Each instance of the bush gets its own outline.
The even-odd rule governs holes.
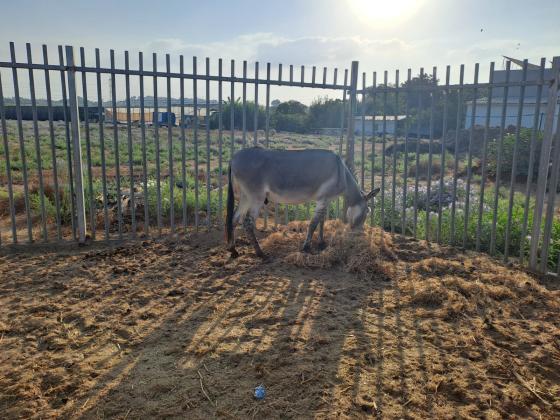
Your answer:
[[[421,154],[419,156],[418,175],[420,179],[427,179],[429,170],[429,154]],[[435,176],[440,176],[442,172],[441,163],[441,155],[432,155],[432,164],[431,173],[432,177]],[[454,167],[454,157],[450,153],[446,154],[444,176],[448,171],[452,171]],[[416,163],[414,154],[409,164],[408,169],[408,177],[415,177],[417,169]],[[410,154],[409,157],[410,160]]]
[[[405,205],[405,231],[402,230],[402,186],[398,186],[395,209],[392,208],[392,190],[389,184],[385,190],[384,209],[384,221],[382,226],[381,213],[381,196],[377,195],[373,209],[373,219],[374,225],[381,226],[386,230],[390,230],[393,224],[395,232],[410,235],[414,234],[414,187],[407,188],[407,199]],[[530,240],[527,235],[531,232],[532,228],[534,201],[530,202],[527,215],[527,230],[523,236],[523,219],[525,211],[525,196],[518,192],[514,197],[511,218],[509,246],[508,252],[511,257],[518,257],[522,249],[524,257],[528,255]],[[464,185],[457,186],[457,196],[454,221],[453,221],[451,204],[442,207],[441,230],[440,242],[444,244],[453,244],[462,246],[465,232],[465,218],[466,214]],[[494,215],[494,199],[495,189],[486,189],[482,208],[480,228],[480,251],[490,253],[491,237]],[[495,254],[504,256],[509,202],[509,194],[507,189],[503,188],[499,190],[496,218],[495,243]],[[466,225],[466,236],[465,247],[472,249],[476,248],[476,243],[480,203],[478,190],[471,190],[468,217]],[[428,226],[426,216],[426,211],[418,207],[417,214],[416,236],[421,239],[429,238],[432,242],[437,239],[438,227],[438,215],[437,210],[432,209]],[[555,271],[560,253],[560,222],[557,218],[553,221],[548,260],[549,269]],[[426,200],[426,193],[425,188],[419,189],[418,204]]]
[[[532,133],[532,129],[522,128],[520,132],[519,142],[517,154],[517,164],[515,178],[518,181],[526,181],[529,174],[530,156],[530,149]],[[510,180],[512,171],[513,155],[516,139],[516,134],[506,134],[504,136],[501,160],[500,179],[505,180]],[[488,146],[487,170],[490,177],[496,178],[499,143],[499,138],[492,140]],[[538,163],[543,137],[542,132],[537,132],[534,155],[534,164],[532,174],[534,177],[538,172]]]
[[[272,118],[273,124],[276,130],[281,131],[285,131],[297,133],[305,133],[309,131],[309,119],[308,115],[304,114],[289,114],[275,113]]]

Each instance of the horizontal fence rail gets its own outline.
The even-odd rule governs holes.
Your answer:
[[[0,60],[0,245],[23,242],[73,240],[83,244],[88,236],[93,240],[182,233],[221,226],[224,219],[224,186],[227,182],[227,163],[239,148],[254,146],[273,148],[327,148],[343,157],[364,191],[380,186],[381,192],[372,203],[369,223],[393,232],[489,253],[505,260],[514,258],[539,273],[560,273],[560,222],[556,197],[560,180],[559,89],[560,57],[536,66],[524,61],[506,61],[503,68],[474,66],[471,73],[464,66],[390,72],[359,73],[358,62],[352,62],[349,70],[290,66],[193,58],[191,63],[180,57],[124,53],[124,64],[112,49],[107,57],[97,49],[89,55],[84,48],[58,47],[56,59],[50,58],[47,46],[41,46],[41,61],[33,57],[34,49],[28,43],[22,55],[11,42],[9,62]],[[291,205],[272,203],[264,208],[261,223],[266,230],[295,219],[309,219],[315,204]],[[293,101],[274,101],[275,95],[286,96],[306,94],[309,106]],[[326,217],[341,218],[344,207],[340,198],[332,203]]]

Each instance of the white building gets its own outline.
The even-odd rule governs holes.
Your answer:
[[[382,135],[385,127],[385,133],[388,135],[395,135],[395,126],[400,126],[407,116],[404,115],[400,115],[396,116],[365,116],[364,121],[362,121],[362,116],[354,116],[354,129],[355,135],[362,135],[362,126],[364,130],[364,135]]]
[[[543,85],[540,103],[540,107],[537,113],[537,92],[539,88],[535,85],[526,87],[521,115],[521,127],[533,128],[536,123],[536,128],[543,131],[545,122],[548,99],[548,87],[546,81],[552,79],[552,68],[547,68],[544,72],[545,85]],[[505,111],[505,127],[512,125],[517,125],[521,91],[521,86],[509,86]],[[497,87],[492,89],[492,101],[490,105],[490,127],[496,127],[501,125],[505,93],[505,87]],[[488,98],[481,98],[476,101],[476,109],[474,117],[474,126],[485,126],[488,106]],[[538,81],[540,77],[540,67],[530,63],[527,72],[527,81]],[[465,128],[470,128],[472,124],[473,102],[466,102]],[[521,82],[523,78],[523,69],[511,69],[509,77],[510,82]],[[494,83],[506,83],[506,70],[495,70],[493,74]],[[560,106],[557,105],[554,126],[556,128]],[[522,65],[521,61],[511,59],[515,64]],[[560,96],[556,100],[560,105]]]

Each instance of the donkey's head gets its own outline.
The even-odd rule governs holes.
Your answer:
[[[380,192],[380,188],[376,188],[367,194],[362,192],[361,197],[357,204],[348,207],[346,217],[347,215],[347,220],[350,225],[352,230],[361,230],[368,214],[370,211],[368,204],[369,200],[374,197]]]

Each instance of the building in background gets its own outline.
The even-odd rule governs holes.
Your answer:
[[[545,68],[544,73],[544,82],[539,108],[537,101],[538,85],[526,86],[521,115],[521,127],[533,128],[535,123],[538,130],[544,129],[546,111],[548,104],[548,81],[553,79],[552,68]],[[521,86],[509,86],[507,94],[507,101],[505,105],[505,127],[512,125],[517,125],[521,92]],[[490,106],[490,127],[497,127],[501,125],[504,107],[505,87],[495,87],[492,91],[492,100]],[[477,99],[474,120],[474,126],[485,126],[488,106],[488,97]],[[523,81],[523,61],[507,57],[503,57],[511,62],[518,68],[510,69],[509,80],[514,83]],[[533,64],[527,64],[527,81],[535,82],[540,80],[540,66]],[[467,129],[472,126],[473,102],[469,100],[466,104],[465,125]],[[493,83],[506,83],[507,70],[493,70]],[[557,103],[554,124],[555,129],[558,121],[560,98],[560,94],[556,99]]]
[[[388,135],[394,135],[396,128],[399,129],[403,126],[406,115],[390,116],[376,116],[366,115],[363,126],[364,134],[370,136],[375,135],[380,136],[384,132]],[[354,127],[355,135],[362,135],[362,116],[355,116]]]

